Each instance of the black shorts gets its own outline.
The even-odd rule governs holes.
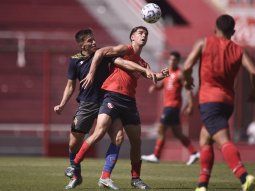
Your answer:
[[[180,109],[176,107],[165,107],[163,110],[163,112],[161,116],[160,122],[164,125],[169,126],[176,125],[180,124],[180,119],[179,117]]]
[[[220,130],[229,127],[228,122],[229,119],[233,112],[233,106],[228,104],[216,102],[212,102],[208,103],[200,104],[199,106],[201,117],[202,120],[207,130],[211,136],[212,136]]]
[[[90,130],[92,127],[94,122],[98,115],[99,109],[99,104],[90,102],[87,102],[81,101],[79,104],[78,108],[74,117],[73,123],[71,127],[71,131],[73,132],[77,132],[87,134]]]
[[[99,111],[99,114],[105,114],[109,115],[112,119],[112,121],[116,119],[116,118],[120,118],[122,122],[123,126],[130,125],[139,125],[140,123],[140,118],[139,113],[136,106],[136,102],[133,98],[118,93],[112,92],[106,92],[104,99]]]

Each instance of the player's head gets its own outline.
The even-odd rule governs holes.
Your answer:
[[[92,30],[88,28],[89,29],[83,29],[79,31],[75,34],[75,39],[77,43],[78,43],[81,48],[82,52],[83,51],[93,52],[96,51],[96,43],[93,32]]]
[[[178,65],[180,61],[181,57],[180,53],[177,51],[171,51],[169,55],[168,62],[169,66],[173,68],[177,68]]]
[[[222,33],[224,36],[229,38],[233,35],[235,31],[234,29],[235,25],[235,21],[233,17],[229,15],[225,15],[227,14],[223,15],[222,15],[217,18],[216,23],[216,34],[218,33]]]
[[[146,27],[142,26],[136,26],[138,27],[134,27],[131,31],[130,33],[130,37],[131,43],[139,44],[137,45],[141,46],[144,46],[146,44],[148,35],[148,29]]]

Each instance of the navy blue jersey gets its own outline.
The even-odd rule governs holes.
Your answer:
[[[77,102],[84,101],[89,102],[98,103],[101,101],[103,94],[103,90],[101,90],[101,87],[106,78],[108,77],[110,72],[109,69],[109,63],[111,63],[113,59],[111,58],[103,58],[102,62],[99,66],[96,71],[95,78],[93,82],[89,87],[85,89],[81,87],[81,83],[80,86],[80,90],[79,94],[77,98]],[[77,54],[71,57],[68,70],[68,79],[72,80],[76,80],[77,79],[80,81],[88,74],[94,54],[89,57],[85,57],[80,53]]]

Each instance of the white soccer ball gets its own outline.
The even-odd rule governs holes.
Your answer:
[[[160,7],[156,4],[152,3],[149,3],[145,5],[141,10],[141,12],[143,20],[149,23],[154,23],[158,21],[160,19],[161,15],[161,11]]]

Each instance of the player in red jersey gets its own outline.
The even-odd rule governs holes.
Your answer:
[[[182,142],[183,146],[187,148],[190,154],[189,159],[186,164],[191,165],[199,159],[199,154],[191,143],[188,137],[183,134],[182,129],[180,123],[180,119],[179,115],[182,102],[182,98],[181,93],[183,86],[183,75],[181,70],[178,65],[180,61],[181,57],[179,52],[174,51],[170,53],[168,61],[169,65],[169,77],[164,78],[163,82],[152,86],[148,89],[150,93],[156,90],[164,89],[163,95],[164,103],[164,108],[163,112],[161,116],[160,124],[158,127],[158,135],[154,149],[153,154],[149,155],[142,155],[142,160],[150,162],[159,162],[161,152],[165,142],[166,136],[165,136],[167,128],[171,127],[173,134]],[[184,110],[185,114],[189,115],[192,113],[193,105],[192,94],[191,90],[186,90],[186,94],[188,99],[188,103]]]
[[[71,179],[69,183],[64,189],[72,189],[82,183],[81,169],[81,165],[74,165],[74,160],[75,156],[82,144],[85,134],[88,134],[93,125],[94,122],[97,117],[103,97],[103,91],[100,89],[104,81],[110,74],[109,65],[113,64],[126,70],[133,71],[144,72],[148,74],[151,72],[130,61],[124,60],[121,58],[105,58],[100,61],[100,66],[95,75],[96,79],[90,87],[85,89],[81,87],[77,99],[79,106],[73,120],[71,128],[69,144],[69,155],[70,165],[65,172],[66,176],[70,177]],[[75,38],[81,49],[79,53],[71,57],[68,69],[68,80],[60,104],[55,106],[54,110],[57,114],[61,114],[74,92],[76,84],[76,80],[81,80],[88,74],[94,54],[96,50],[96,43],[92,29],[84,29],[76,32]],[[113,122],[113,128],[109,129],[108,133],[111,138],[112,143],[110,145],[106,154],[106,161],[103,169],[111,169],[114,167],[115,163],[110,160],[113,157],[118,157],[119,149],[124,137],[121,121],[118,119]],[[118,189],[113,183],[111,179],[107,179],[107,186],[113,189]],[[72,173],[74,168],[76,168],[76,174]]]
[[[201,168],[198,185],[195,191],[206,191],[214,161],[213,142],[217,143],[226,162],[234,174],[241,182],[243,191],[250,191],[254,190],[255,184],[254,176],[248,174],[240,158],[239,152],[231,140],[229,134],[229,129],[228,120],[233,111],[234,93],[234,81],[241,65],[245,67],[253,76],[253,81],[254,83],[255,66],[246,52],[246,51],[229,39],[234,33],[235,21],[230,15],[222,15],[216,19],[215,34],[197,42],[186,60],[184,68],[186,83],[186,88],[192,88],[193,82],[191,75],[193,66],[194,66],[198,59],[200,59],[200,79],[199,100],[201,117],[204,125],[201,130],[200,137],[201,154],[200,161],[200,166]],[[254,99],[255,91],[255,87],[253,83],[252,96]]]
[[[147,189],[151,188],[140,179],[141,161],[141,127],[139,114],[137,110],[135,96],[135,90],[137,85],[137,81],[141,73],[133,72],[134,73],[126,72],[121,69],[114,67],[114,68],[111,74],[105,81],[101,87],[106,91],[103,103],[100,109],[95,130],[93,134],[89,138],[85,140],[80,150],[77,154],[74,161],[78,164],[82,161],[89,147],[98,141],[102,138],[114,119],[120,118],[122,122],[130,142],[131,147],[130,154],[131,164],[132,168],[131,173],[132,178],[131,183],[132,186],[139,189]],[[102,48],[96,52],[89,74],[84,81],[84,86],[88,87],[93,80],[96,69],[103,57],[116,56],[123,56],[124,59],[132,61],[146,68],[150,67],[140,56],[142,49],[147,42],[148,30],[143,25],[132,29],[130,35],[131,45],[118,45],[118,46]],[[109,176],[109,172],[103,170],[102,178]],[[163,78],[165,74],[164,72],[157,74],[157,78]]]

